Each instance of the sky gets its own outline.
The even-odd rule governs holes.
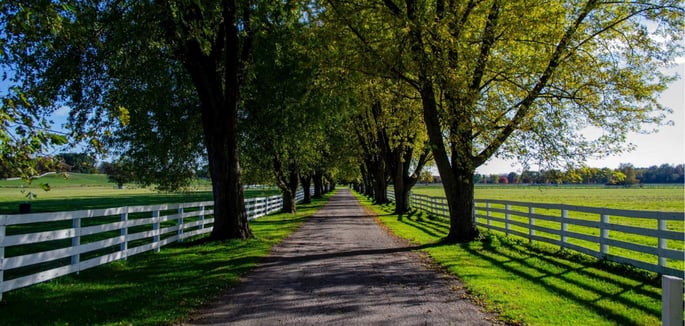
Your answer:
[[[641,134],[634,133],[629,135],[627,141],[637,146],[634,151],[587,161],[586,166],[601,168],[607,167],[614,169],[622,163],[630,163],[637,167],[647,167],[666,163],[674,165],[685,163],[685,79],[685,58],[680,58],[676,61],[679,65],[664,71],[669,74],[677,73],[681,78],[670,85],[668,89],[660,95],[660,103],[672,109],[673,113],[667,116],[666,120],[673,120],[673,126],[661,126],[657,133]],[[502,174],[512,172],[522,173],[522,166],[515,161],[507,161],[494,157],[477,169],[476,173],[483,174]]]

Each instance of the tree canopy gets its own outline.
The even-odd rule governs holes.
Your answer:
[[[478,236],[472,211],[475,169],[494,156],[516,158],[524,164],[553,168],[578,165],[589,157],[628,150],[627,134],[660,126],[669,110],[658,102],[659,95],[675,77],[660,72],[683,53],[684,11],[681,0],[606,2],[595,0],[551,1],[451,0],[277,1],[47,1],[12,0],[0,4],[0,65],[13,73],[7,77],[13,86],[2,98],[0,145],[4,168],[31,175],[33,161],[47,145],[65,143],[67,137],[50,131],[49,114],[60,108],[70,108],[69,139],[87,142],[96,153],[109,151],[135,164],[141,182],[176,190],[207,162],[215,201],[215,239],[251,237],[243,203],[241,161],[255,180],[270,174],[285,194],[292,194],[298,183],[322,183],[325,178],[368,183],[382,202],[388,180],[404,191],[418,180],[423,165],[432,157],[443,181],[450,210],[450,241],[470,241]],[[627,180],[637,178],[624,166]]]

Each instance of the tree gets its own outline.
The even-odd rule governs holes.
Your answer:
[[[445,1],[428,2],[409,0],[400,3],[394,0],[358,2],[328,0],[328,4],[347,28],[347,37],[354,38],[365,48],[376,74],[397,76],[416,89],[421,97],[424,118],[436,163],[442,179],[449,208],[450,228],[447,241],[470,241],[478,236],[473,213],[473,178],[475,169],[494,155],[519,158],[523,161],[535,160],[546,164],[582,162],[589,155],[625,150],[623,141],[628,132],[639,130],[644,124],[661,123],[665,109],[657,103],[658,95],[672,78],[660,74],[658,68],[668,64],[683,51],[677,43],[683,36],[683,9],[678,1],[620,2],[579,1],[573,4],[565,2]],[[588,125],[609,131],[596,139],[587,139],[582,132]],[[397,57],[403,58],[402,65],[393,65]],[[659,27],[650,30],[648,23]]]
[[[189,112],[188,118],[197,117],[202,131],[202,141],[206,150],[213,187],[215,220],[212,237],[216,239],[252,237],[247,221],[240,175],[237,122],[241,92],[252,50],[253,31],[250,17],[254,11],[269,9],[248,1],[180,1],[150,2],[145,1],[89,2],[64,0],[44,2],[24,1],[3,2],[0,6],[0,27],[4,32],[0,37],[0,63],[10,66],[15,74],[13,80],[17,85],[17,94],[26,98],[18,114],[34,114],[35,110],[51,111],[64,104],[72,109],[71,127],[77,140],[86,138],[95,150],[104,150],[104,145],[100,139],[114,133],[127,122],[129,110],[115,100],[135,89],[150,97],[149,84],[154,76],[168,81],[162,96],[179,91],[191,105],[175,104]],[[146,70],[138,62],[155,63],[145,76],[138,75]],[[195,124],[185,128],[184,134],[196,133]],[[165,112],[162,104],[151,112]],[[129,119],[138,119],[148,113],[144,112]],[[196,149],[184,148],[188,154]],[[176,160],[178,165],[189,163]]]
[[[71,167],[70,172],[90,174],[95,173],[96,170],[95,165],[95,160],[92,156],[85,153],[63,153],[58,155],[57,159],[63,161],[63,163]]]
[[[301,182],[310,183],[323,152],[317,150],[326,139],[326,125],[330,120],[328,116],[332,112],[331,99],[320,92],[316,87],[315,79],[318,74],[318,64],[315,54],[317,40],[314,33],[316,28],[303,19],[308,8],[304,6],[298,7],[298,2],[273,4],[270,14],[253,18],[269,32],[256,34],[253,65],[250,70],[251,78],[245,92],[244,111],[241,122],[245,137],[243,144],[245,152],[253,163],[253,167],[271,171],[283,197],[283,212],[296,213],[296,194]]]
[[[131,162],[124,159],[121,159],[114,162],[102,162],[100,166],[100,170],[107,175],[110,182],[116,183],[119,189],[123,189],[125,183],[132,182],[135,178],[135,167],[131,163]]]

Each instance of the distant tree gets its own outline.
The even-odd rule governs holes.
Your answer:
[[[516,172],[511,172],[507,175],[508,183],[513,184],[514,184],[518,183],[519,180],[518,175]]]
[[[509,180],[507,176],[499,176],[498,181],[499,184],[509,184]]]
[[[425,170],[421,172],[420,177],[420,182],[425,184],[434,182],[434,179],[431,171],[429,170]]]
[[[630,186],[634,184],[638,183],[637,173],[635,168],[632,164],[626,163],[622,163],[617,170],[618,171],[619,171],[625,176],[624,180],[620,183],[626,186]]]
[[[95,161],[94,157],[86,153],[61,153],[56,158],[69,166],[70,166],[70,172],[79,173],[91,174],[96,172]]]
[[[107,175],[110,182],[116,183],[119,189],[123,189],[125,183],[128,183],[135,180],[135,175],[133,167],[129,162],[123,159],[121,159],[111,163],[109,162],[102,162],[100,166],[100,170]]]
[[[626,179],[626,175],[620,171],[616,170],[617,171],[612,172],[611,176],[609,180],[609,184],[612,185],[619,185],[624,184],[624,183]]]

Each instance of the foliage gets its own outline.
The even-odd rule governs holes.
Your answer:
[[[95,161],[94,157],[85,153],[60,153],[56,158],[62,164],[68,167],[65,172],[71,172],[78,173],[91,174],[96,172]]]
[[[345,28],[340,37],[355,39],[365,51],[368,73],[380,76],[396,76],[415,88],[421,96],[424,118],[437,166],[444,183],[452,221],[449,239],[468,242],[477,236],[472,214],[473,186],[472,180],[475,169],[494,155],[519,158],[523,162],[549,164],[583,162],[587,156],[623,151],[626,134],[660,124],[667,109],[657,102],[658,95],[673,78],[660,73],[659,68],[666,67],[684,52],[678,41],[682,39],[684,22],[680,1],[622,2],[577,1],[573,3],[482,1],[428,3],[414,0],[399,4],[395,1],[353,2],[330,0],[326,2],[331,21]],[[593,140],[583,134],[587,127],[606,131]]]
[[[100,170],[106,174],[110,182],[116,183],[119,189],[123,189],[124,184],[131,182],[136,179],[135,176],[135,167],[132,162],[124,159],[121,159],[112,163],[108,162],[102,162],[100,166]]]

